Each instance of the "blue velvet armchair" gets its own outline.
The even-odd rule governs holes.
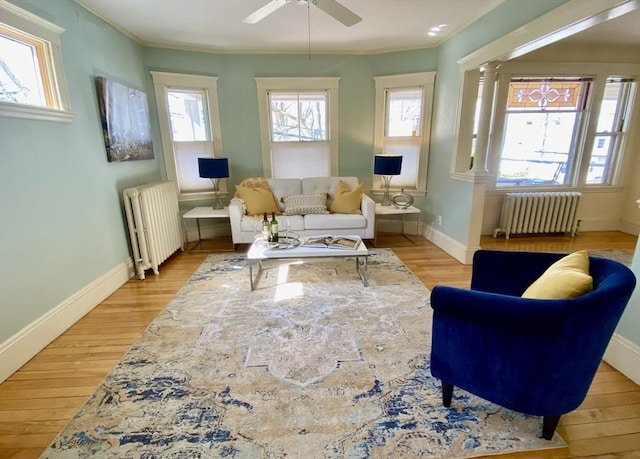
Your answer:
[[[563,256],[563,254],[479,250],[473,257],[471,290],[436,285],[431,294],[431,305],[434,310],[431,357],[431,373],[442,381],[444,406],[450,407],[454,385],[482,398],[515,411],[543,417],[542,437],[548,440],[552,438],[561,415],[576,409],[584,399],[612,335],[635,286],[635,278],[631,270],[622,264],[608,259],[589,257],[589,270],[593,280],[593,292],[568,300],[529,299],[519,297],[549,266]]]

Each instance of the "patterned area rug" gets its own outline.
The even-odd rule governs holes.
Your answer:
[[[308,263],[270,264],[257,290],[250,293],[247,262],[242,255],[211,255],[157,318],[41,457],[162,458],[232,457],[237,458],[366,458],[467,457],[565,446],[559,435],[549,442],[539,438],[541,418],[521,415],[456,389],[451,410],[442,407],[440,383],[430,375],[429,358],[431,319],[428,290],[389,249],[373,249],[369,264],[369,288],[362,286],[352,259],[323,259]]]

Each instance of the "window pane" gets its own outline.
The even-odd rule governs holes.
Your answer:
[[[497,186],[517,186],[565,184],[568,178],[567,172],[570,165],[575,126],[578,117],[578,113],[547,112],[543,113],[508,113],[506,117],[506,127]]]
[[[41,78],[37,52],[34,46],[0,35],[0,61],[4,64],[0,66],[0,101],[42,106],[47,105]]]
[[[272,157],[273,177],[282,178],[295,178],[325,176],[330,176],[330,146],[328,142],[305,142],[301,143],[281,142],[272,144],[271,153]]]
[[[206,94],[202,91],[187,91],[169,90],[167,94],[169,109],[169,114],[172,131],[172,139],[177,142],[184,141],[203,141],[210,140],[205,113],[205,106]]]
[[[271,93],[270,96],[272,141],[328,141],[327,130],[327,98],[326,93]]]
[[[213,143],[209,141],[202,142],[174,142],[174,154],[179,188],[181,193],[211,191],[213,187],[211,180],[199,177],[198,162],[198,158],[203,157],[213,157]]]
[[[611,82],[606,82],[604,94],[600,111],[598,118],[597,128],[597,132],[601,133],[606,132],[612,132],[618,129],[617,128],[616,124],[620,96],[623,85],[627,83],[609,81]]]
[[[611,136],[596,136],[590,159],[586,183],[589,184],[603,184],[608,182],[608,175],[612,148],[614,140]]]
[[[528,79],[524,79],[521,81],[512,81],[509,86],[509,92],[507,106],[507,110],[513,110],[538,111],[542,109],[563,111],[564,110],[576,110],[580,108],[581,97],[581,91],[583,88],[583,83],[572,78],[572,79],[562,79],[550,81],[539,81]]]
[[[408,138],[386,138],[384,144],[384,150],[385,154],[403,156],[402,161],[401,174],[397,176],[392,176],[391,185],[394,188],[400,188],[415,189],[416,187],[419,164],[420,150],[421,143],[419,137],[410,137]]]
[[[386,116],[386,130],[385,135],[389,137],[398,137],[417,136],[421,135],[420,131],[422,107],[422,88],[412,88],[410,89],[396,89],[387,91]]]

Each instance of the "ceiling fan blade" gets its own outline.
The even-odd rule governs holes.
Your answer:
[[[271,0],[271,1],[248,16],[242,20],[243,22],[249,24],[254,24],[263,19],[287,3],[287,0]]]
[[[362,20],[363,19],[339,3],[335,0],[310,0],[314,5],[327,14],[331,16],[346,26],[350,27]]]

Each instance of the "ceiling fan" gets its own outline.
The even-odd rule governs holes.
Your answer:
[[[339,3],[335,0],[272,0],[245,18],[243,22],[250,24],[255,24],[291,1],[295,1],[299,4],[305,5],[312,4],[321,10],[346,26],[351,27],[363,19]]]

